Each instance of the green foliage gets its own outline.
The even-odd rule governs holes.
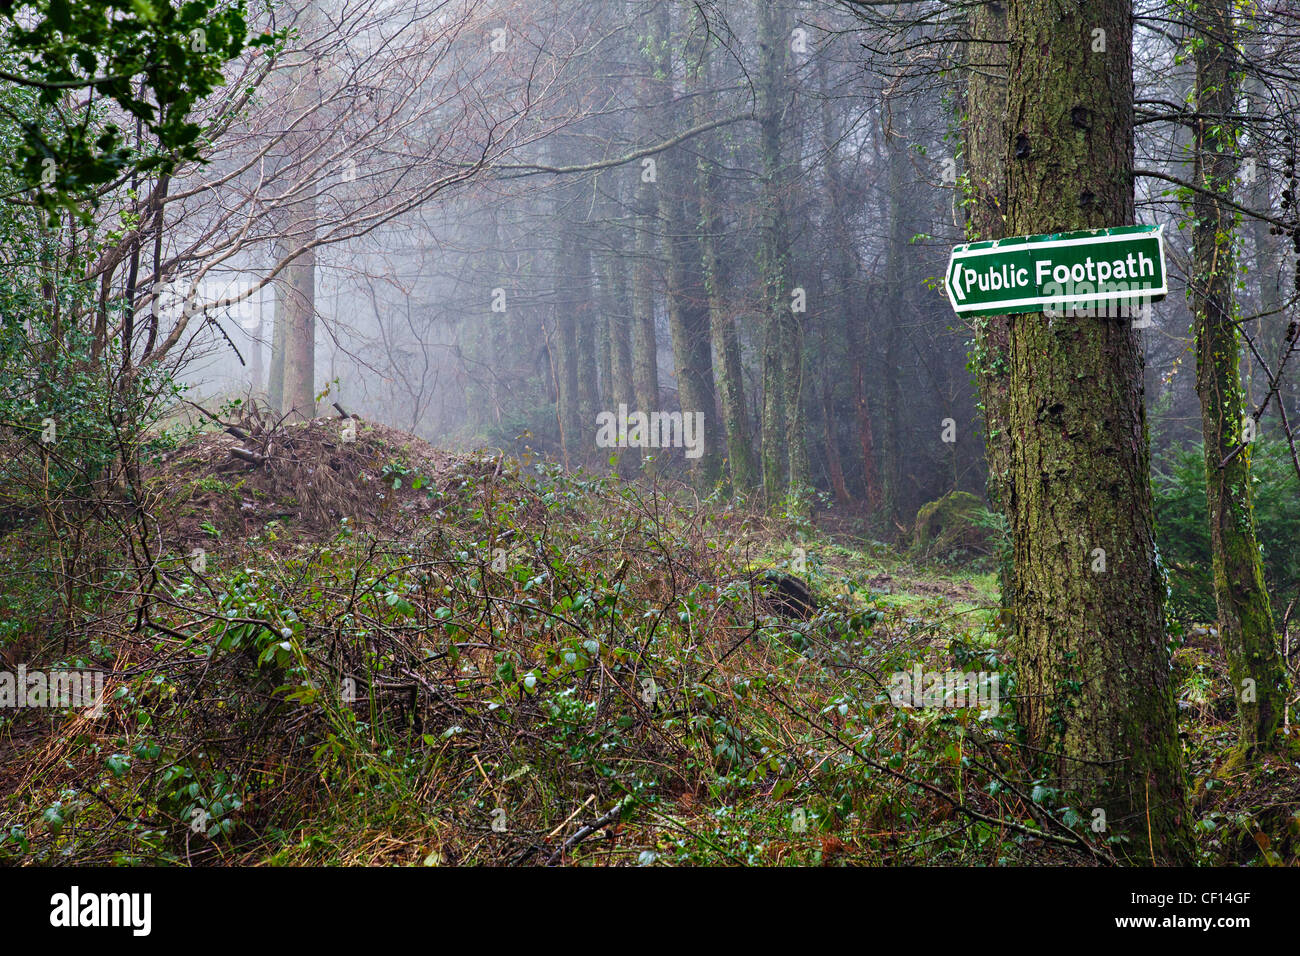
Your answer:
[[[0,0],[0,23],[5,38],[0,53],[0,77],[21,92],[30,91],[25,110],[4,109],[5,117],[23,130],[21,146],[8,154],[8,168],[30,186],[40,186],[35,201],[50,211],[62,206],[71,210],[97,186],[111,181],[129,166],[140,172],[170,172],[178,162],[199,160],[202,129],[190,116],[197,104],[224,83],[221,67],[248,47],[270,47],[280,38],[267,34],[248,40],[245,3],[193,0],[177,4],[159,0],[33,0],[21,4]],[[92,92],[97,100],[110,101],[144,127],[156,143],[156,149],[139,150],[128,145],[119,126],[98,109],[82,110],[66,123],[48,122],[68,94]]]
[[[1170,452],[1157,462],[1154,478],[1158,546],[1168,572],[1170,619],[1184,625],[1212,623],[1216,618],[1211,545],[1207,517],[1203,447],[1198,443]],[[1250,447],[1255,519],[1264,563],[1265,580],[1274,599],[1273,610],[1278,620],[1300,584],[1300,553],[1294,545],[1300,538],[1300,486],[1285,442],[1259,439]]]

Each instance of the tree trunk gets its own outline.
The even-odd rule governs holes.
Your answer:
[[[969,69],[965,152],[966,170],[967,239],[974,241],[1005,238],[1007,62],[1007,13],[1005,3],[994,1],[970,8],[972,41],[967,52]],[[1011,435],[1008,426],[1008,407],[1010,318],[1003,315],[974,317],[972,363],[981,400],[988,471],[986,493],[992,509],[1004,515],[1010,496]],[[1012,570],[1009,554],[999,561],[999,582],[1003,607],[1009,607],[1012,594]]]
[[[284,406],[284,391],[283,386],[285,358],[285,328],[288,321],[288,308],[286,302],[288,291],[288,278],[282,270],[280,277],[273,283],[274,297],[274,308],[269,376],[267,388],[268,401],[272,409],[282,413]],[[278,262],[288,252],[280,239],[273,244],[273,259]]]
[[[869,411],[864,390],[860,391],[862,356],[872,347],[870,330],[862,319],[860,288],[861,272],[856,240],[850,227],[850,215],[840,158],[844,131],[835,114],[835,97],[829,81],[826,57],[818,57],[816,70],[821,108],[821,129],[831,248],[828,252],[830,283],[828,300],[821,326],[820,351],[823,357],[820,388],[828,470],[837,499],[842,507],[849,508],[854,504],[848,494],[834,408],[839,407],[845,391],[852,390],[860,442],[862,415],[867,415],[867,434],[870,434]],[[849,384],[845,389],[843,356],[852,356]],[[863,461],[863,474],[874,476],[874,462]]]
[[[845,480],[842,459],[836,437],[835,420],[836,416],[828,383],[823,381],[821,396],[821,406],[823,434],[829,479],[838,505],[846,509],[852,505]]]
[[[1073,795],[1085,820],[1104,810],[1107,834],[1123,836],[1118,852],[1133,860],[1187,861],[1190,851],[1187,807],[1163,613],[1163,581],[1156,565],[1140,345],[1130,322],[1101,318],[1051,318],[1043,312],[1012,316],[1008,416],[1012,437],[1009,511],[1014,542],[1017,706],[1027,737],[1052,785]],[[1007,233],[1017,235],[1122,225],[1133,222],[1133,110],[1131,5],[1123,0],[1010,0],[1009,13]]]
[[[698,160],[700,207],[700,251],[709,312],[709,329],[714,371],[727,445],[727,460],[733,491],[746,494],[758,486],[759,476],[755,466],[748,407],[744,386],[742,357],[738,331],[722,289],[721,260],[716,246],[723,229],[717,210],[716,184],[713,176],[714,162],[705,147]]]
[[[299,254],[284,270],[282,360],[282,413],[290,413],[290,418],[309,419],[315,417],[315,250],[311,249]],[[292,207],[285,242],[286,250],[295,249],[314,238],[316,229],[314,188],[308,187],[309,195]],[[277,313],[277,323],[281,323],[281,315]]]
[[[635,237],[632,282],[632,343],[633,377],[637,409],[647,414],[659,408],[659,390],[655,312],[655,194],[657,183],[649,181],[647,169],[636,170],[640,180],[636,193]],[[648,117],[652,111],[650,78],[642,77],[638,84],[638,114]]]
[[[1265,583],[1253,512],[1249,447],[1233,455],[1243,438],[1240,348],[1234,291],[1236,272],[1234,241],[1235,213],[1224,200],[1230,199],[1237,170],[1237,127],[1225,118],[1236,112],[1236,31],[1231,0],[1203,0],[1194,16],[1196,80],[1195,166],[1194,183],[1204,190],[1193,197],[1193,270],[1191,294],[1206,472],[1206,484],[1220,640],[1227,661],[1238,712],[1239,742],[1246,753],[1277,746],[1288,693],[1287,673],[1277,647],[1272,610]]]
[[[580,412],[577,316],[581,301],[577,272],[579,261],[575,223],[565,222],[560,230],[560,247],[557,254],[559,287],[555,295],[555,320],[557,333],[555,345],[558,387],[557,401],[562,453],[566,469],[582,464],[585,446],[583,423]],[[565,215],[562,207],[557,213],[557,217]]]
[[[578,233],[573,262],[575,270],[573,280],[577,287],[577,307],[574,315],[577,331],[578,404],[580,418],[584,428],[593,428],[599,402],[598,348],[595,318],[596,307],[593,279],[593,261],[586,228]],[[587,449],[593,446],[586,442]]]
[[[904,179],[905,146],[900,135],[885,143],[887,191],[886,199],[887,247],[884,285],[882,299],[884,316],[883,371],[883,430],[881,454],[881,512],[887,526],[904,530],[899,520],[904,512],[902,462],[905,453],[901,422],[903,414],[902,402],[901,335],[896,317],[907,315],[907,285],[908,259],[913,254],[907,245],[908,236]]]
[[[315,417],[315,249],[308,249],[295,257],[281,272],[276,289],[276,312],[273,339],[271,398],[275,407],[290,418],[309,419]],[[316,188],[314,182],[305,179],[308,163],[301,154],[305,148],[302,134],[289,134],[282,141],[283,163],[292,173],[288,181],[298,197],[284,207],[284,227],[277,244],[277,263],[315,239],[316,232]],[[297,69],[288,82],[295,84],[290,101],[290,121],[311,108],[318,98],[316,77],[309,64]],[[313,12],[309,4],[302,13],[298,26],[309,30]]]
[[[809,482],[802,396],[802,335],[792,307],[786,189],[787,173],[784,160],[783,131],[786,102],[786,65],[789,37],[783,0],[760,0],[758,5],[760,58],[759,79],[760,145],[762,161],[762,221],[758,262],[764,311],[762,467],[766,503],[771,510],[786,504],[796,506],[806,493]]]
[[[612,232],[612,251],[606,259],[602,285],[609,291],[605,309],[610,338],[611,400],[614,404],[622,403],[631,408],[636,405],[637,399],[634,387],[630,321],[632,309],[629,299],[626,261],[624,255],[620,228],[616,224]]]
[[[1287,345],[1289,317],[1282,307],[1285,264],[1280,235],[1274,234],[1272,224],[1258,218],[1251,218],[1247,226],[1254,245],[1254,276],[1258,290],[1258,311],[1261,315],[1258,338],[1266,359],[1274,363]],[[1248,198],[1245,205],[1257,210],[1271,210],[1273,173],[1270,162],[1272,150],[1264,132],[1269,121],[1269,91],[1261,76],[1251,75],[1245,81],[1245,96],[1251,136],[1249,151],[1255,174],[1253,182],[1248,183]],[[1246,44],[1245,58],[1255,61],[1261,61],[1269,52],[1259,32],[1252,32],[1253,40]],[[1291,404],[1288,415],[1293,414],[1296,384],[1282,384],[1276,396],[1280,405]],[[1247,399],[1256,397],[1248,392]]]
[[[711,486],[718,478],[719,455],[717,449],[716,396],[710,348],[710,314],[702,267],[699,233],[701,213],[697,178],[684,148],[677,147],[662,154],[660,165],[664,188],[657,189],[659,218],[664,228],[663,245],[667,266],[667,310],[681,413],[704,415],[704,442],[700,458],[690,461],[692,476],[704,486]],[[666,111],[670,131],[684,128],[689,114],[675,103],[674,68],[671,51],[672,6],[664,5],[660,28],[656,68],[663,100],[671,104]]]
[[[883,494],[876,468],[873,424],[865,382],[865,367],[860,356],[856,356],[853,363],[854,399],[858,439],[863,461],[863,473],[864,489],[869,511],[875,511],[881,507],[883,500]]]

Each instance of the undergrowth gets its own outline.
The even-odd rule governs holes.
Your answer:
[[[1014,676],[990,575],[917,569],[884,552],[826,538],[804,523],[776,522],[676,487],[566,474],[553,466],[477,454],[423,465],[398,455],[372,469],[393,498],[381,525],[347,518],[313,534],[275,518],[251,536],[211,535],[202,569],[176,556],[144,597],[125,587],[80,607],[69,626],[31,644],[42,622],[13,613],[3,633],[46,667],[93,666],[111,671],[104,714],[29,710],[0,724],[5,781],[0,816],[0,860],[44,864],[725,864],[748,865],[1108,863],[1117,850],[1080,807],[1036,781],[1017,738]],[[1294,853],[1288,811],[1265,822],[1220,797],[1233,783],[1216,778],[1217,733],[1231,728],[1214,703],[1227,692],[1214,659],[1181,657],[1183,718],[1196,723],[1191,745],[1204,859],[1274,862]],[[1000,711],[899,709],[890,700],[890,675],[920,665],[929,670],[989,671],[1002,677]],[[23,548],[11,534],[4,554],[10,604],[22,606]],[[816,609],[793,607],[777,592],[785,573],[810,583]],[[239,478],[208,478],[208,493],[238,510]],[[1294,767],[1279,768],[1277,780],[1294,783]]]

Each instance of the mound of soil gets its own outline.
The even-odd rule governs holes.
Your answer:
[[[498,458],[452,455],[397,429],[354,419],[322,418],[270,427],[259,420],[200,435],[160,458],[145,475],[148,492],[157,502],[164,545],[181,549],[227,541],[241,542],[276,520],[298,540],[320,540],[336,535],[344,518],[356,528],[396,529],[414,517],[437,511],[436,493],[446,484],[501,469]]]

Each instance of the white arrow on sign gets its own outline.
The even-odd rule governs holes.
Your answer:
[[[962,271],[962,266],[960,260],[954,259],[952,273],[948,279],[948,284],[954,295],[957,301],[964,301],[966,297],[966,292],[962,289],[959,281]]]

